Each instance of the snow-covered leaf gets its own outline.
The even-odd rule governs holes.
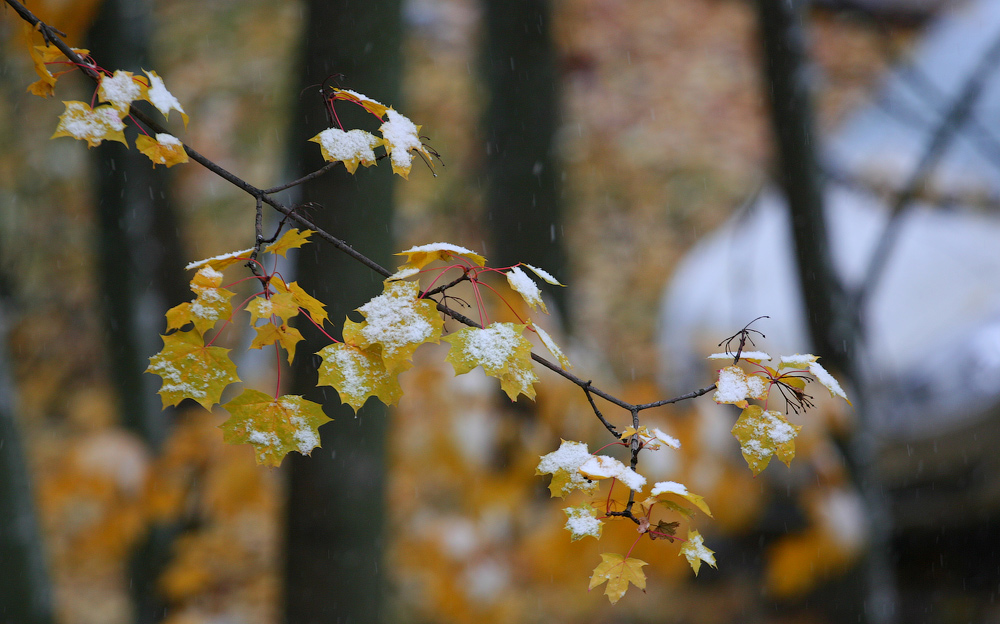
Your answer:
[[[521,295],[525,302],[534,310],[541,308],[542,312],[548,313],[547,308],[541,297],[541,292],[538,287],[532,279],[517,266],[506,272],[506,278],[511,288]]]
[[[324,160],[331,162],[343,162],[348,172],[354,175],[359,164],[369,167],[377,163],[374,149],[385,142],[371,133],[358,129],[354,129],[347,131],[337,128],[328,128],[308,140],[317,143],[321,146],[321,152]]]
[[[464,257],[479,266],[484,266],[485,262],[484,257],[466,248],[448,243],[439,242],[412,247],[397,254],[407,256],[406,265],[420,269],[436,260],[449,261],[455,255]]]
[[[363,349],[376,344],[380,346],[382,360],[387,371],[397,370],[406,363],[421,344],[439,341],[444,324],[433,300],[419,298],[420,288],[416,282],[393,281],[385,283],[384,292],[357,309],[366,319],[359,327],[360,340],[356,344]]]
[[[124,125],[118,110],[108,105],[104,105],[93,108],[87,103],[76,101],[64,101],[65,112],[60,116],[56,131],[51,138],[61,137],[65,136],[87,141],[89,148],[98,145],[104,140],[113,140],[128,145],[123,133]]]
[[[521,334],[526,326],[512,323],[493,323],[485,328],[468,327],[444,337],[452,346],[446,359],[452,364],[457,375],[467,373],[477,366],[481,366],[486,374],[501,380],[502,387],[514,401],[519,392],[533,396],[532,384],[537,380],[531,361],[531,345]]]
[[[717,567],[713,551],[707,548],[704,544],[703,538],[698,531],[689,529],[687,539],[680,549],[680,554],[686,557],[696,576],[699,572],[702,561],[707,563],[713,567]]]
[[[758,405],[751,405],[744,409],[732,430],[732,434],[739,440],[742,454],[754,474],[759,474],[769,463],[772,455],[776,455],[783,462],[788,465],[795,455],[795,438],[802,427],[789,423],[781,412],[770,410],[766,411]]]
[[[540,461],[536,469],[536,475],[552,474],[552,478],[549,486],[551,497],[563,498],[574,490],[579,489],[587,493],[592,493],[599,487],[599,483],[587,479],[579,472],[579,468],[593,456],[588,449],[587,444],[580,442],[562,440],[558,450],[540,457]]]
[[[275,398],[254,389],[245,389],[241,394],[222,407],[230,413],[230,418],[220,426],[224,433],[224,441],[231,444],[250,444],[254,447],[257,463],[275,467],[280,465],[285,455],[292,451],[297,451],[303,455],[309,455],[313,449],[320,446],[318,427],[331,420],[323,411],[321,405],[296,395],[287,395]]]
[[[235,365],[228,356],[229,350],[221,347],[206,347],[202,335],[193,330],[162,336],[164,347],[159,353],[150,358],[150,364],[146,371],[161,376],[163,383],[159,391],[164,407],[179,404],[184,398],[191,398],[207,409],[219,402],[223,391],[228,384],[238,382]]]
[[[379,129],[382,134],[385,148],[390,157],[393,172],[407,179],[412,165],[413,151],[422,154],[426,162],[433,167],[431,160],[432,156],[423,145],[419,136],[420,126],[414,125],[413,121],[389,107],[386,111],[387,120]]]
[[[150,102],[165,118],[169,120],[169,114],[170,110],[177,110],[181,115],[186,129],[189,119],[188,115],[184,111],[178,101],[165,86],[163,79],[157,75],[156,71],[148,70],[143,70],[147,77],[149,85],[144,94],[146,100]]]
[[[614,478],[621,482],[634,491],[640,491],[646,482],[646,478],[616,459],[608,456],[596,455],[580,466],[579,470],[581,474],[590,479],[598,480],[610,478]]]
[[[156,133],[155,138],[141,134],[136,137],[136,148],[150,159],[154,165],[165,165],[169,168],[176,164],[186,163],[189,159],[180,140],[170,134]]]

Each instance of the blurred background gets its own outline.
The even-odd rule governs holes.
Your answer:
[[[676,544],[643,541],[632,554],[648,562],[646,593],[633,589],[616,607],[585,587],[601,552],[625,552],[636,537],[630,526],[607,525],[602,540],[570,543],[563,512],[533,468],[565,438],[600,447],[609,441],[579,389],[541,371],[537,401],[509,403],[493,381],[475,372],[455,379],[441,347],[422,346],[397,409],[368,405],[357,417],[314,388],[316,343],[299,346],[298,368],[281,373],[287,390],[327,402],[322,448],[270,470],[255,466],[251,448],[222,444],[222,415],[186,405],[161,411],[156,377],[141,374],[160,344],[164,311],[190,298],[185,263],[252,245],[254,201],[193,163],[154,172],[145,157],[115,144],[92,148],[52,136],[64,99],[90,100],[94,87],[78,76],[63,77],[48,101],[24,92],[34,77],[21,20],[5,5],[0,26],[0,622],[14,624],[440,622],[1000,622],[1000,471],[996,452],[1000,385],[1000,2],[988,0],[828,0],[814,3],[731,0],[335,0],[34,0],[27,6],[108,69],[155,69],[192,118],[187,130],[172,116],[169,127],[189,145],[261,188],[320,167],[318,148],[305,140],[328,126],[316,85],[340,72],[342,85],[394,106],[416,122],[445,161],[435,178],[417,162],[405,183],[383,166],[348,175],[341,169],[282,198],[319,203],[313,217],[387,267],[408,246],[445,240],[483,253],[494,267],[529,261],[570,286],[548,294],[552,314],[538,322],[567,350],[576,374],[637,404],[711,385],[714,373],[703,357],[759,314],[757,347],[777,355],[814,351],[846,385],[854,410],[824,400],[790,420],[803,426],[796,460],[752,477],[729,430],[738,413],[707,398],[645,412],[644,421],[682,439],[681,450],[644,455],[640,469],[649,479],[681,481],[706,498],[716,516],[696,521],[720,566],[694,577]],[[317,243],[280,268],[327,304],[336,322],[380,290],[381,280]],[[225,336],[247,385],[274,384],[274,358],[247,352],[247,326]],[[371,120],[338,108],[344,123],[373,130]],[[629,416],[601,405],[612,423]]]

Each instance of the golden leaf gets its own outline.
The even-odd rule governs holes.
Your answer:
[[[250,444],[254,447],[257,463],[276,467],[280,465],[285,455],[294,450],[304,455],[309,455],[313,449],[320,446],[318,427],[331,420],[323,411],[320,405],[296,395],[287,395],[275,398],[254,389],[245,389],[239,396],[223,406],[232,416],[219,427],[224,430],[224,441],[231,444]]]
[[[602,561],[593,571],[588,589],[592,589],[607,581],[607,586],[605,592],[611,604],[615,604],[627,591],[630,583],[636,586],[640,589],[645,590],[646,578],[642,569],[647,563],[639,559],[631,558],[626,559],[623,555],[612,553],[601,553]]]

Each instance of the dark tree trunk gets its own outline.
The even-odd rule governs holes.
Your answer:
[[[105,142],[90,151],[97,188],[96,204],[98,228],[97,250],[100,291],[102,295],[106,351],[122,426],[139,436],[155,453],[167,438],[172,410],[162,411],[157,391],[158,380],[153,375],[144,375],[149,356],[162,348],[157,335],[163,331],[162,310],[177,302],[191,297],[186,285],[178,223],[169,196],[170,173],[162,167],[154,169],[150,160],[133,147],[137,132],[132,127],[125,132],[132,149],[115,142]],[[126,70],[142,76],[142,67],[150,68],[148,44],[151,28],[151,2],[128,0],[105,0],[88,36],[91,53],[105,68]],[[149,624],[164,619],[164,605],[155,584],[168,559],[176,527],[154,526],[131,558],[128,574],[137,624]]]
[[[7,312],[8,299],[0,283],[0,563],[0,624],[52,624],[54,617],[51,584],[49,578],[28,470],[28,464],[19,433],[16,415],[17,411],[12,373],[6,341],[9,319]]]
[[[859,427],[850,439],[840,441],[849,473],[865,502],[871,536],[860,566],[864,572],[855,584],[858,589],[846,603],[849,620],[888,624],[897,621],[897,592],[891,552],[892,522],[883,488],[875,468],[876,447],[865,410],[867,404],[863,368],[863,335],[859,310],[851,301],[834,269],[824,217],[823,187],[818,159],[819,149],[814,122],[803,23],[804,1],[756,0],[763,53],[765,90],[770,96],[771,123],[777,149],[777,176],[783,189],[790,212],[798,275],[813,347],[833,368],[846,376],[853,393],[854,406],[859,415]]]
[[[551,6],[549,0],[483,0],[485,37],[483,56],[483,68],[488,95],[484,126],[486,135],[487,225],[491,234],[487,256],[492,266],[505,266],[525,262],[545,269],[561,280],[567,279],[561,222],[560,170],[555,153],[555,136],[559,120],[559,83],[552,34]],[[565,313],[564,289],[548,289],[561,309]]]
[[[333,388],[315,389],[317,357],[311,356],[330,341],[303,322],[298,324],[307,342],[299,346],[293,392],[321,402],[334,421],[321,428],[322,447],[307,457],[290,454],[286,528],[285,619],[289,624],[376,622],[383,618],[383,566],[386,410],[373,398],[356,417],[350,408],[340,403]],[[402,110],[399,101],[401,70],[401,8],[398,0],[381,0],[364,2],[311,0],[308,4],[301,71],[302,95],[296,112],[293,151],[298,159],[292,175],[313,171],[323,165],[318,145],[306,141],[328,126],[317,86],[334,74],[344,74],[339,84]],[[377,168],[360,168],[354,177],[340,167],[303,187],[300,201],[320,204],[309,211],[317,223],[383,265],[391,267],[393,247],[390,233],[393,185],[390,164],[383,160]],[[346,314],[381,292],[382,278],[330,246],[319,243],[308,245],[299,253],[296,272],[301,286],[326,304],[338,334]],[[340,103],[336,113],[345,126],[377,131],[378,121],[354,105]]]

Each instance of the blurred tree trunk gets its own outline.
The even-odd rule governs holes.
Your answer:
[[[555,152],[555,137],[559,121],[559,85],[556,56],[552,38],[551,3],[547,0],[483,0],[484,18],[483,70],[489,97],[484,122],[486,136],[487,226],[490,230],[490,247],[487,256],[492,266],[506,266],[523,262],[546,269],[562,281],[566,279],[565,252],[562,242],[560,171]],[[555,298],[560,311],[566,313],[564,290],[557,288],[545,292]]]
[[[852,303],[834,269],[824,217],[824,197],[812,103],[803,24],[805,0],[788,1],[756,0],[763,54],[765,92],[770,93],[770,113],[777,154],[777,175],[789,206],[799,279],[811,339],[816,353],[827,359],[834,369],[845,375],[853,392],[854,407],[859,416],[857,431],[841,444],[848,470],[865,503],[870,535],[861,566],[864,571],[853,599],[848,601],[848,620],[885,624],[897,621],[898,598],[891,550],[892,520],[878,474],[875,470],[876,449],[865,409],[867,402],[862,367],[863,329],[860,324],[860,311]]]
[[[169,172],[163,168],[154,169],[150,160],[139,152],[115,142],[105,142],[90,151],[97,188],[98,241],[97,246],[99,281],[103,302],[107,353],[122,426],[137,435],[156,452],[168,434],[171,410],[163,411],[156,393],[158,382],[153,375],[144,375],[149,356],[160,349],[158,334],[163,331],[162,310],[190,297],[184,276],[183,259],[177,221],[169,198]],[[142,76],[141,67],[151,67],[148,50],[152,6],[150,0],[105,0],[88,36],[91,53],[105,68],[129,70]],[[161,621],[165,608],[154,585],[168,558],[176,527],[155,526],[133,555],[128,573],[137,624]],[[125,132],[132,146],[137,133],[131,126]]]
[[[290,453],[286,529],[285,620],[290,624],[314,624],[344,622],[377,622],[382,618],[384,514],[387,411],[374,399],[356,416],[348,406],[341,404],[333,388],[316,389],[316,352],[330,342],[309,324],[300,321],[297,325],[305,337],[294,368],[294,392],[322,402],[325,412],[335,420],[321,428],[322,447],[306,458]],[[306,140],[328,126],[318,89],[332,74],[343,74],[340,84],[399,109],[402,25],[400,0],[371,0],[366,2],[309,0],[301,59],[301,95],[295,115],[292,148],[297,160],[293,177],[322,167],[319,146]],[[322,207],[308,209],[315,222],[385,266],[392,266],[391,226],[393,183],[388,161],[375,168],[359,168],[355,177],[340,167],[302,187],[299,202],[315,202]],[[328,305],[329,315],[338,333],[346,314],[381,292],[382,278],[330,246],[319,243],[306,246],[299,254],[296,272],[300,286]],[[340,102],[336,112],[346,128],[358,127],[374,132],[380,123],[359,107]]]
[[[51,584],[49,578],[28,470],[28,464],[18,430],[15,392],[6,340],[10,322],[8,311],[9,299],[4,284],[0,283],[0,563],[0,622],[23,624],[50,624],[55,621]]]

